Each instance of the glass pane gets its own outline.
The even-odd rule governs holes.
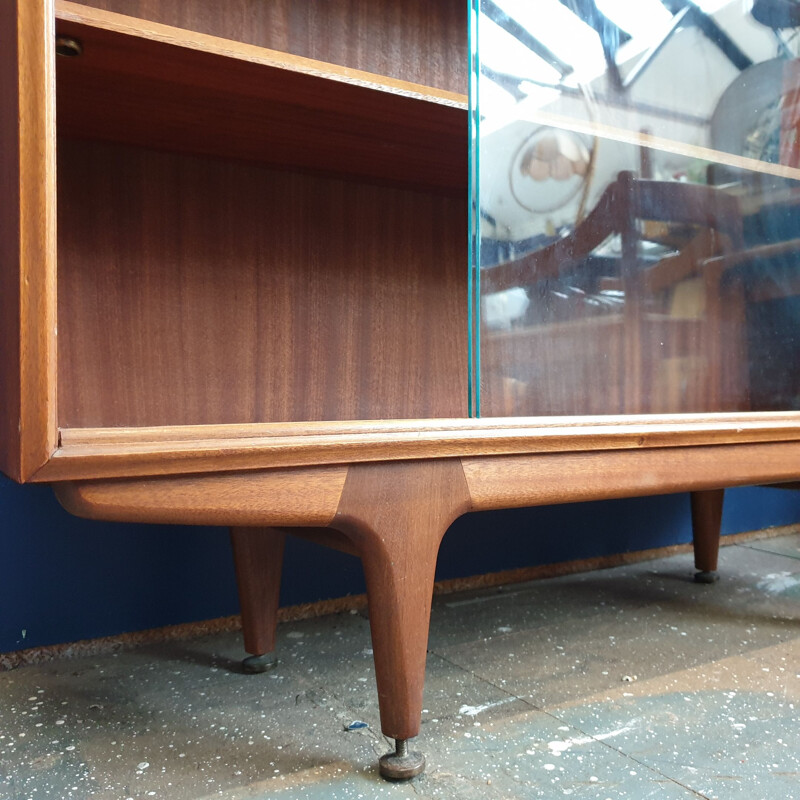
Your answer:
[[[474,240],[475,391],[481,416],[800,410],[800,37],[800,3],[789,0],[634,0],[474,0],[474,59],[472,200]]]

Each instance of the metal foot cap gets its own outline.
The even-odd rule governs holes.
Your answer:
[[[719,574],[715,571],[700,571],[695,574],[694,578],[695,582],[703,584],[713,584],[719,580]]]
[[[266,653],[268,654],[250,656],[242,661],[242,672],[246,674],[255,674],[267,672],[275,668],[278,662],[274,653]]]
[[[406,751],[402,755],[397,752],[387,753],[379,759],[379,767],[381,776],[387,779],[396,781],[407,780],[421,774],[425,768],[425,758],[421,753],[414,751]]]

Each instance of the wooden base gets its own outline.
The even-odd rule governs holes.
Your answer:
[[[386,736],[405,742],[419,733],[429,620],[436,562],[441,538],[453,520],[467,511],[691,491],[696,565],[703,577],[716,572],[723,492],[719,487],[794,480],[800,472],[800,451],[795,442],[768,442],[680,447],[648,446],[644,437],[633,447],[582,452],[541,452],[524,454],[365,462],[329,466],[232,472],[219,475],[167,475],[144,478],[89,480],[55,484],[56,495],[70,512],[98,520],[230,525],[240,587],[246,649],[255,656],[270,653],[274,648],[282,549],[286,530],[361,557],[366,578],[382,730]]]
[[[231,528],[231,534],[241,605],[246,652],[260,656],[274,650],[282,554],[286,531],[362,558],[365,571],[383,734],[402,741],[418,735],[424,679],[428,629],[435,568],[440,541],[452,521],[471,505],[460,462],[450,460],[355,466],[350,469],[333,524],[342,532],[323,528]],[[724,489],[691,492],[693,542],[698,583],[713,583],[716,579]]]

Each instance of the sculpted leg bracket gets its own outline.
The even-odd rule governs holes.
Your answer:
[[[435,569],[441,539],[452,521],[470,508],[470,497],[460,460],[447,460],[355,465],[350,468],[333,526],[347,535],[355,544],[361,556],[366,579],[382,732],[397,741],[397,751],[381,759],[381,773],[387,778],[404,779],[420,773],[424,767],[424,758],[408,751],[406,741],[419,734],[429,624]]]

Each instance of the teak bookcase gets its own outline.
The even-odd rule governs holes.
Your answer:
[[[15,480],[50,482],[68,510],[95,519],[220,525],[232,528],[248,652],[261,657],[273,650],[280,559],[286,530],[360,555],[366,575],[383,732],[398,741],[398,752],[381,761],[385,776],[416,775],[424,761],[405,746],[419,731],[430,603],[439,542],[452,520],[466,511],[691,490],[694,502],[697,567],[715,571],[722,486],[789,481],[800,475],[800,417],[797,413],[473,419],[469,417],[466,50],[467,12],[465,0],[315,3],[179,0],[4,0],[0,6],[0,339],[0,468]]]

